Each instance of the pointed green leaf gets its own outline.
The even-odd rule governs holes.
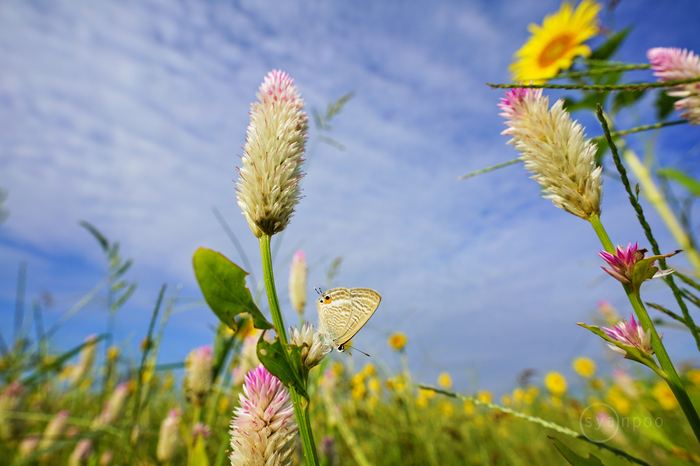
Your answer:
[[[107,251],[109,247],[109,242],[105,237],[98,229],[88,222],[83,220],[79,222],[79,225],[88,230],[96,239],[100,244],[103,250]]]
[[[306,392],[306,379],[303,375],[303,370],[301,366],[301,348],[293,345],[286,345],[286,353],[284,345],[280,341],[278,336],[271,344],[264,340],[264,331],[260,337],[257,347],[257,354],[259,359],[268,371],[282,382],[287,388],[291,384],[297,391],[302,396],[308,400],[309,396]]]
[[[656,108],[657,118],[661,121],[665,120],[675,109],[675,103],[681,98],[669,96],[664,89],[660,89],[657,95],[656,100],[654,104]]]
[[[616,92],[613,98],[612,109],[612,113],[617,113],[621,109],[627,106],[629,106],[635,103],[643,97],[646,91],[639,89],[629,91],[620,91]]]
[[[679,170],[672,168],[664,168],[658,170],[657,173],[659,176],[663,176],[671,179],[679,184],[689,191],[691,195],[696,196],[700,196],[700,181],[696,180],[685,173]]]
[[[591,54],[590,59],[597,60],[606,60],[614,54],[631,31],[632,27],[630,26],[617,33],[612,36],[603,44]]]
[[[548,436],[553,442],[555,447],[566,460],[570,464],[573,466],[604,466],[604,463],[598,458],[590,453],[588,457],[582,457],[570,449],[558,439],[555,437]]]
[[[253,318],[254,326],[259,329],[270,329],[274,326],[268,322],[253,301],[251,294],[245,283],[245,278],[248,274],[221,254],[210,249],[200,248],[195,253],[193,259],[194,271],[206,302],[221,321],[235,331],[238,327],[234,317],[241,313],[249,313]]]

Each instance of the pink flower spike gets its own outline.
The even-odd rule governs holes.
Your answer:
[[[637,348],[650,355],[654,353],[651,343],[651,332],[646,332],[641,325],[635,319],[633,314],[630,314],[630,321],[623,320],[611,328],[603,328],[603,330],[608,336],[624,345]],[[626,356],[626,351],[610,343],[607,344],[612,350]]]
[[[294,460],[293,453],[298,430],[294,417],[294,411],[288,391],[278,379],[268,372],[261,364],[246,375],[243,391],[239,396],[240,406],[234,410],[234,418],[231,424],[231,439],[230,444],[233,450],[230,456],[232,465],[247,464],[267,464],[292,465]]]
[[[612,270],[602,267],[606,272],[625,285],[632,286],[632,279],[631,274],[637,261],[644,257],[645,250],[639,251],[637,242],[633,247],[630,242],[625,250],[618,245],[614,254],[604,251],[598,252],[599,256],[605,260],[607,264],[611,266]]]
[[[653,69],[660,82],[664,82],[697,78],[700,78],[700,57],[687,49],[657,47],[649,50],[647,54]],[[700,125],[700,82],[678,85],[667,91],[668,95],[682,98],[674,104],[676,110],[682,111],[681,116],[689,121],[691,125]]]

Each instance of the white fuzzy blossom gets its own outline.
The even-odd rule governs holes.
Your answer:
[[[259,238],[264,234],[271,235],[281,232],[288,224],[300,197],[299,181],[303,175],[301,168],[304,158],[305,145],[307,139],[308,117],[303,110],[305,105],[291,79],[286,73],[276,70],[269,73],[262,84],[257,95],[259,102],[252,103],[250,114],[251,120],[247,130],[242,166],[238,169],[240,177],[236,187],[238,194],[238,203],[253,233]]]
[[[295,326],[291,331],[291,337],[290,342],[292,345],[302,347],[301,354],[302,364],[305,369],[309,370],[319,364],[326,355],[331,351],[333,347],[322,342],[321,333],[315,330],[313,326],[307,323],[302,327],[301,331]]]
[[[556,206],[581,218],[588,219],[593,215],[599,215],[602,196],[602,167],[596,167],[595,161],[596,145],[585,139],[581,125],[571,119],[570,114],[563,109],[564,99],[559,100],[549,109],[549,97],[542,97],[542,89],[514,89],[507,91],[499,106],[504,112],[500,114],[507,119],[506,124],[508,128],[501,134],[512,136],[510,142],[520,153],[526,169],[532,173],[532,178],[542,185],[546,193],[543,197],[551,199]]]

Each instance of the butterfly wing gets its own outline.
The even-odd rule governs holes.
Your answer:
[[[344,345],[363,327],[372,316],[379,306],[381,299],[381,295],[377,292],[368,288],[353,288],[348,290],[349,298],[349,311],[347,311],[346,324],[342,331],[333,339],[336,345]]]
[[[316,300],[321,330],[328,340],[332,341],[334,345],[338,337],[345,332],[349,320],[352,307],[351,302],[351,292],[346,288],[334,288],[323,293],[320,300]],[[325,295],[331,298],[329,303],[324,302]]]

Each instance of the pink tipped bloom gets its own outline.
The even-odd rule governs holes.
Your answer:
[[[86,464],[90,457],[92,453],[92,439],[86,438],[77,442],[76,446],[71,455],[68,461],[68,466],[78,466]]]
[[[289,283],[289,295],[292,306],[301,316],[303,314],[307,299],[307,294],[306,289],[308,268],[305,255],[302,250],[299,250],[294,254],[290,268]]]
[[[92,426],[94,430],[110,425],[117,419],[121,412],[127,398],[130,392],[130,386],[129,382],[121,382],[114,390],[108,401],[104,404],[103,408],[99,416],[94,421]]]
[[[650,355],[654,353],[651,343],[651,332],[646,332],[642,327],[635,319],[633,314],[630,314],[630,321],[623,320],[611,328],[602,328],[608,336],[624,345],[637,348]],[[612,350],[626,356],[626,351],[610,343],[607,344]]]
[[[205,397],[211,389],[212,379],[212,368],[213,362],[212,347],[208,345],[194,350],[188,355],[186,362],[186,388],[194,403],[201,405]]]
[[[689,79],[700,78],[700,57],[692,52],[685,49],[656,47],[649,50],[647,54],[653,69],[660,82],[664,82]],[[676,110],[681,111],[686,110],[680,115],[694,125],[700,124],[700,83],[680,84],[667,92],[670,96],[683,98],[675,103]]]
[[[614,254],[603,251],[598,253],[612,269],[602,268],[613,277],[625,285],[638,289],[644,281],[662,277],[674,272],[673,268],[660,271],[653,264],[657,259],[670,257],[680,252],[680,250],[670,254],[645,257],[647,250],[638,248],[638,242],[633,246],[630,241],[627,248],[623,248],[618,245]]]
[[[159,434],[156,453],[159,461],[166,463],[171,460],[175,453],[177,447],[180,442],[179,432],[181,420],[181,411],[178,409],[172,409],[161,424]]]
[[[231,446],[233,450],[230,457],[232,465],[292,465],[294,459],[292,455],[298,430],[294,417],[294,412],[289,393],[280,381],[261,365],[246,374],[243,393],[239,395],[240,406],[234,410],[234,418],[231,424]]]
[[[596,145],[585,139],[582,126],[571,119],[570,114],[563,109],[564,100],[560,99],[549,109],[549,98],[542,95],[542,89],[518,89],[507,90],[499,105],[508,128],[501,133],[512,137],[508,142],[518,150],[527,170],[532,173],[532,178],[543,186],[545,193],[544,197],[552,200],[555,206],[584,219],[589,219],[594,215],[599,215],[602,196],[602,167],[596,167],[595,161]]]
[[[638,242],[633,247],[630,242],[625,250],[618,245],[614,254],[604,251],[598,252],[599,256],[605,260],[612,268],[612,270],[602,267],[606,272],[625,285],[632,286],[632,272],[637,261],[643,258],[646,250],[638,250]]]
[[[305,105],[299,94],[292,78],[284,72],[275,70],[269,73],[260,87],[257,95],[259,102],[252,103],[250,114],[251,120],[247,130],[242,166],[239,170],[240,178],[236,185],[238,202],[253,233],[259,238],[265,233],[270,236],[283,230],[288,224],[300,197],[299,181],[303,176],[301,166],[304,161],[304,155],[308,125],[308,117],[303,110]]]

